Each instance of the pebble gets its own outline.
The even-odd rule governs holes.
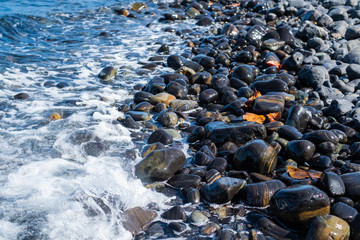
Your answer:
[[[262,140],[253,140],[248,142],[244,145],[239,148],[236,152],[233,160],[235,168],[240,170],[245,170],[257,172],[263,174],[270,174],[275,168],[277,164],[277,155],[275,149],[271,145],[266,142]]]
[[[161,217],[167,220],[186,220],[186,214],[184,210],[181,206],[175,206],[166,211],[162,214],[161,213]]]
[[[122,221],[125,228],[129,231],[134,234],[136,234],[145,229],[149,226],[152,221],[153,220],[157,217],[157,213],[154,211],[147,210],[140,207],[136,207],[127,210],[124,212],[123,219]]]
[[[342,219],[332,215],[326,215],[322,216],[318,216],[311,222],[311,226],[306,238],[306,240],[315,239],[327,239],[331,238],[336,239],[349,239],[350,233],[350,227],[348,223],[347,223],[343,220]]]
[[[192,212],[190,216],[190,222],[195,225],[200,226],[204,225],[209,221],[208,217],[205,216],[201,211],[197,210],[196,210]]]
[[[172,143],[173,141],[173,137],[166,131],[162,129],[161,129],[154,131],[149,137],[147,142],[148,144],[157,143],[157,142],[161,143],[165,145],[168,145]]]
[[[200,192],[206,201],[214,203],[225,203],[229,201],[238,193],[240,189],[244,187],[246,183],[244,180],[235,178],[227,177],[223,177],[214,181],[213,183],[207,184],[201,188]]]
[[[167,149],[155,150],[151,152],[140,162],[135,166],[135,175],[141,179],[152,180],[165,180],[172,176],[182,167],[183,167],[186,162],[186,158],[184,154],[180,149],[174,148],[165,148]]]
[[[99,74],[98,73],[98,77],[102,80],[106,82],[111,81],[112,78],[117,74],[117,70],[113,67],[112,66],[108,66],[108,67],[103,68]]]
[[[13,98],[16,100],[28,100],[30,97],[30,95],[26,93],[20,93],[16,94]]]
[[[325,215],[330,213],[330,202],[329,198],[326,193],[315,187],[310,185],[295,185],[285,188],[281,189],[274,194],[270,202],[270,207],[274,215],[284,222],[287,226],[297,228],[301,227],[300,223],[305,224],[309,222],[313,217]]]

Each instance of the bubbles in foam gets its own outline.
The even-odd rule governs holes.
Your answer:
[[[145,83],[153,76],[151,73],[139,76],[136,72],[139,59],[143,61],[155,53],[156,47],[147,45],[149,41],[165,42],[170,35],[161,31],[163,25],[156,23],[150,28],[144,27],[147,22],[155,20],[150,15],[136,20],[122,18],[107,10],[86,13],[61,13],[52,15],[40,21],[22,16],[21,20],[31,25],[34,32],[31,38],[24,35],[21,44],[12,41],[0,50],[8,52],[8,58],[0,61],[3,65],[10,64],[2,71],[0,96],[1,100],[0,110],[6,110],[0,117],[0,139],[4,153],[0,158],[1,163],[0,192],[3,215],[0,214],[0,237],[7,239],[23,238],[47,239],[131,239],[131,234],[122,227],[121,216],[124,210],[138,206],[144,207],[153,202],[161,205],[169,199],[144,187],[139,179],[134,178],[131,168],[141,159],[132,160],[123,157],[125,149],[133,149],[135,145],[131,140],[129,131],[116,122],[117,117],[124,115],[116,110],[118,106],[131,98],[130,92],[135,84]],[[114,81],[108,84],[101,83],[96,76],[104,66],[115,66],[118,70],[118,74]],[[104,144],[104,149],[99,148],[100,153],[97,157],[91,156],[84,148],[89,142]],[[13,96],[20,92],[26,92],[31,96],[28,101],[13,100]],[[63,120],[51,121],[48,117],[55,112],[63,113]],[[101,31],[108,31],[111,37],[105,39],[98,36]],[[22,31],[20,24],[17,31]]]

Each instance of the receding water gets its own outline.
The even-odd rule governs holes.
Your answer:
[[[134,160],[124,157],[124,151],[131,149],[139,150],[131,140],[129,131],[117,123],[116,119],[123,114],[116,109],[122,103],[131,101],[132,88],[135,84],[148,82],[152,75],[148,73],[140,76],[138,62],[146,60],[150,56],[154,55],[159,46],[148,43],[176,41],[176,37],[172,34],[162,32],[163,25],[156,21],[161,13],[157,12],[155,3],[147,2],[149,10],[158,14],[139,14],[139,19],[132,19],[114,14],[112,8],[128,7],[134,1],[90,0],[51,0],[7,0],[0,3],[0,239],[131,239],[131,234],[124,229],[121,223],[122,212],[130,207],[140,206],[144,207],[153,202],[161,205],[166,200],[163,196],[143,187],[141,181],[133,177],[132,168],[139,161],[140,157]],[[102,68],[110,65],[120,70],[114,82],[106,85],[98,80],[97,75]],[[30,98],[26,100],[15,100],[14,96],[19,93],[28,93]],[[50,115],[57,112],[64,119],[52,121]],[[108,37],[98,36],[103,31],[109,33]],[[152,27],[145,27],[149,22],[153,22]]]

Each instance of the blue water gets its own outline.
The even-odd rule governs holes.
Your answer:
[[[145,83],[156,73],[139,72],[139,61],[144,61],[155,54],[160,45],[153,43],[170,42],[179,43],[180,39],[173,35],[162,31],[163,25],[156,21],[161,14],[158,10],[155,3],[147,2],[148,10],[154,14],[138,14],[138,19],[132,19],[114,14],[113,8],[129,7],[133,1],[91,0],[69,0],[65,1],[53,0],[9,0],[0,2],[0,239],[131,239],[131,234],[122,227],[122,214],[124,210],[137,206],[145,207],[153,201],[161,205],[166,199],[162,196],[143,187],[142,183],[134,177],[132,171],[134,164],[141,160],[139,153],[141,144],[132,141],[128,130],[117,123],[116,119],[124,115],[116,110],[120,104],[131,102],[134,84]],[[96,77],[102,68],[111,65],[118,69],[118,74],[112,83],[103,83]],[[124,156],[127,150],[133,150],[138,155],[134,161]],[[13,97],[19,93],[29,94],[28,100],[17,100]],[[49,117],[55,113],[63,118],[55,121]],[[107,38],[99,35],[103,32],[109,33]],[[170,71],[165,68],[159,67],[157,71]],[[150,22],[154,23],[149,27],[144,26]]]
[[[107,1],[101,0],[2,0],[0,3],[0,15],[7,15],[20,14],[41,16],[45,16],[50,13],[59,12],[63,12],[72,13],[85,10],[91,10],[99,7],[108,6],[117,3],[121,3],[125,4],[131,1],[125,0],[117,0],[119,1],[111,0]]]

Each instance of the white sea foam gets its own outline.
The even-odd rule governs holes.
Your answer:
[[[123,113],[117,111],[117,106],[133,98],[129,92],[135,84],[147,82],[154,74],[137,75],[135,70],[139,67],[138,61],[145,61],[154,54],[159,45],[149,47],[148,42],[166,42],[171,34],[162,32],[163,25],[157,22],[150,28],[144,27],[145,23],[155,20],[148,16],[145,21],[121,18],[106,10],[97,15],[71,20],[74,14],[61,13],[51,16],[57,20],[50,22],[35,30],[45,35],[23,40],[32,41],[28,46],[24,43],[5,43],[10,49],[0,49],[9,52],[11,63],[0,75],[0,139],[2,151],[0,158],[0,208],[3,212],[0,216],[0,239],[22,239],[28,236],[39,239],[131,239],[131,234],[123,228],[121,221],[123,211],[136,206],[144,207],[154,202],[164,208],[168,198],[144,187],[140,180],[135,178],[131,170],[136,163],[140,161],[139,156],[135,161],[125,158],[123,153],[127,149],[133,149],[135,145],[131,140],[129,130],[116,123],[117,117],[123,117]],[[97,76],[101,69],[109,65],[119,68],[119,74],[112,83],[106,84],[100,82]],[[107,148],[96,157],[88,155],[83,146],[90,141],[103,143]],[[84,131],[90,134],[90,138],[75,144],[71,137],[79,131]],[[28,101],[14,100],[13,96],[23,91],[31,96]],[[111,36],[108,40],[96,37],[102,30],[110,31]],[[52,113],[61,113],[64,119],[53,121],[49,118]],[[63,42],[67,40],[79,40],[80,44]],[[59,83],[68,83],[63,89],[55,86]],[[23,57],[12,56],[14,52],[23,53]],[[172,47],[172,52],[176,51],[177,47]],[[184,145],[185,154],[188,146]],[[44,43],[44,39],[51,39]]]

